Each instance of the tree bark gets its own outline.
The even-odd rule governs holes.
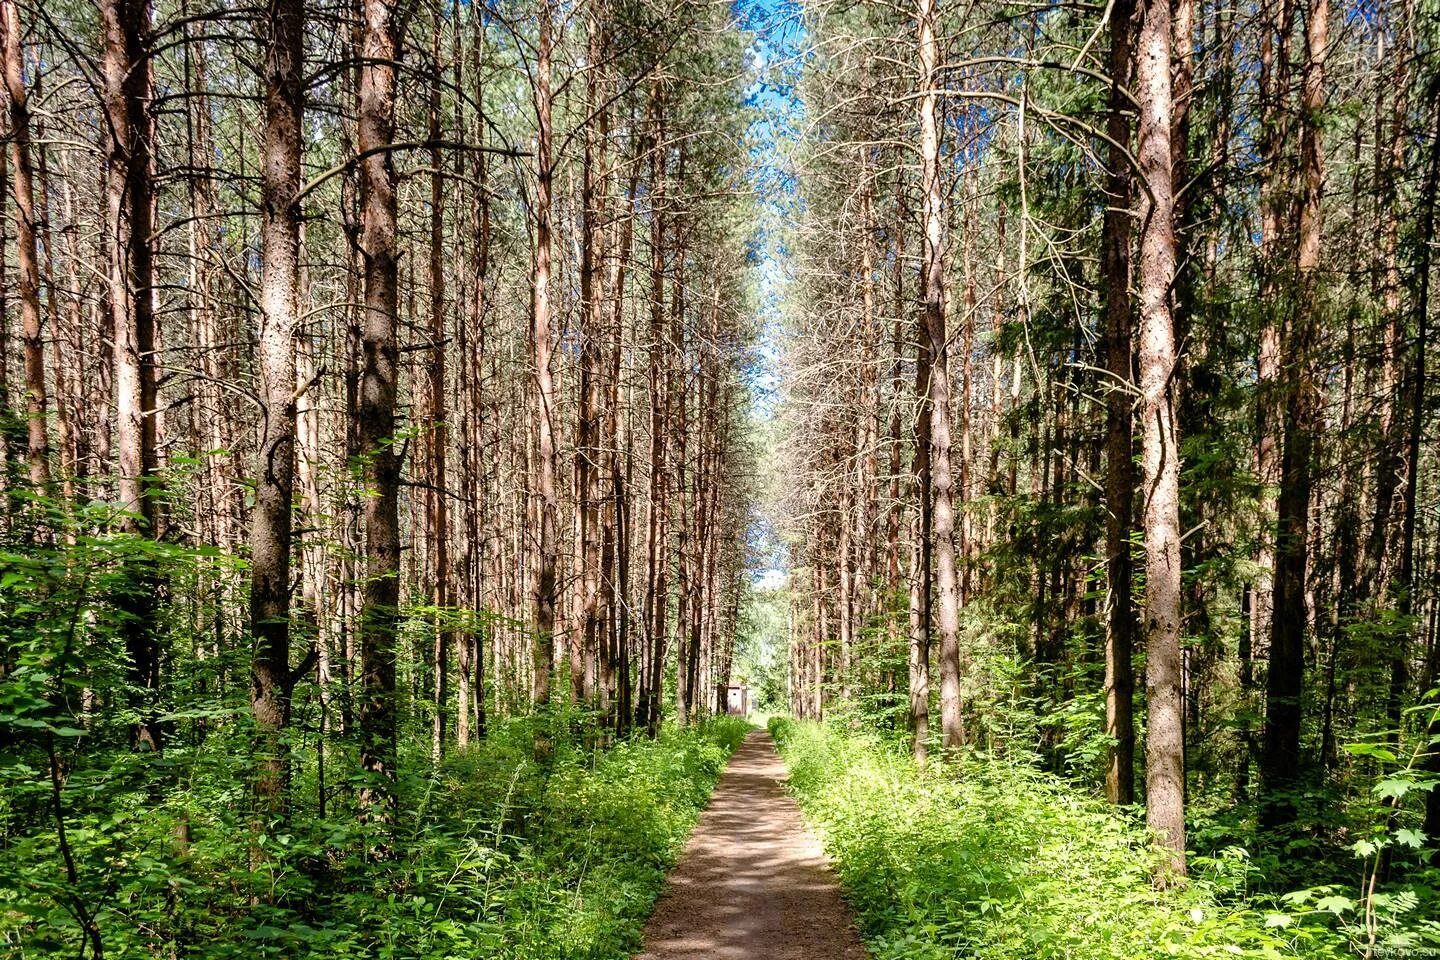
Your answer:
[[[536,144],[535,246],[532,276],[531,332],[535,360],[539,530],[539,537],[533,608],[535,639],[533,649],[532,700],[538,710],[548,709],[551,695],[551,680],[554,664],[554,637],[558,588],[558,501],[556,489],[556,454],[554,434],[554,392],[552,366],[550,278],[552,249],[551,201],[552,185],[552,100],[551,83],[552,9],[550,0],[542,0],[539,7],[539,36],[536,69],[535,103],[538,125]]]
[[[931,423],[928,384],[932,375],[931,342],[922,329],[917,337],[914,392],[916,401],[912,485],[915,499],[911,536],[911,557],[909,583],[909,688],[912,747],[917,765],[923,768],[927,762],[929,737],[930,659],[932,613],[932,526]]]
[[[443,756],[446,740],[446,717],[449,695],[449,655],[458,635],[450,628],[451,580],[447,475],[447,448],[449,441],[445,372],[446,356],[446,286],[444,217],[445,207],[444,174],[439,147],[430,148],[430,246],[429,269],[430,303],[430,348],[427,404],[430,420],[427,436],[431,484],[427,492],[427,542],[431,550],[432,578],[431,601],[436,610],[431,660],[433,678],[431,752],[436,761]],[[437,13],[433,23],[431,78],[429,87],[428,134],[433,144],[441,140],[441,85],[440,46],[441,18]]]
[[[936,91],[939,51],[936,35],[937,0],[918,0],[917,11],[920,97],[919,104],[923,238],[922,291],[924,334],[928,338],[931,361],[928,387],[931,449],[930,468],[933,503],[933,528],[930,533],[935,555],[941,684],[942,745],[948,749],[961,747],[965,739],[961,710],[961,653],[959,643],[959,599],[954,537],[954,495],[951,462],[950,389],[944,296],[943,205],[939,166],[939,133]]]
[[[41,281],[46,292],[47,316],[51,331],[52,344],[50,365],[54,381],[53,392],[58,452],[59,489],[68,513],[72,513],[76,494],[75,480],[83,475],[78,456],[78,444],[74,421],[76,381],[78,377],[78,353],[71,340],[79,331],[80,303],[74,298],[63,296],[56,282],[57,247],[51,214],[54,182],[48,162],[47,137],[43,124],[37,124],[35,131],[39,143],[35,152],[35,170],[37,177],[35,207],[38,226],[38,239],[45,252]],[[41,95],[40,75],[43,68],[42,52],[37,48],[32,56],[36,78],[34,94]],[[62,317],[61,301],[66,300],[66,310]]]
[[[130,536],[159,537],[160,528],[156,409],[157,389],[154,296],[154,264],[152,244],[155,199],[152,160],[154,124],[148,108],[152,95],[152,68],[149,51],[150,9],[147,0],[102,0],[103,60],[103,98],[109,134],[106,145],[107,169],[108,300],[111,313],[114,370],[113,377],[120,504],[123,510],[119,529]],[[123,629],[132,687],[140,692],[139,721],[132,726],[132,744],[137,751],[152,752],[161,749],[163,736],[154,699],[158,698],[161,651],[153,621],[159,580],[149,559],[138,562],[137,576],[123,600],[128,615]]]
[[[1103,255],[1107,369],[1110,380],[1106,397],[1106,569],[1109,594],[1105,653],[1106,733],[1114,741],[1106,762],[1106,796],[1114,804],[1131,804],[1134,799],[1134,762],[1135,736],[1133,720],[1134,672],[1133,663],[1134,621],[1130,535],[1133,524],[1134,469],[1133,440],[1132,306],[1130,297],[1131,173],[1126,148],[1131,141],[1127,93],[1132,63],[1133,0],[1117,0],[1111,12],[1109,61],[1110,83],[1106,132],[1111,142],[1107,159],[1107,202],[1103,226]]]
[[[9,231],[0,228],[0,417],[7,418],[11,415],[11,386],[9,377],[10,355],[10,325],[7,239]],[[6,507],[10,506],[8,477],[10,476],[9,464],[12,454],[7,430],[0,429],[0,493],[6,493]],[[10,194],[9,165],[0,161],[0,199]],[[9,137],[9,124],[8,111],[0,112],[0,134]]]
[[[1431,84],[1430,99],[1435,106],[1432,123],[1428,169],[1420,197],[1420,221],[1417,237],[1430,238],[1435,236],[1437,195],[1440,191],[1440,96],[1440,81]],[[1415,272],[1416,286],[1414,305],[1418,327],[1424,327],[1429,313],[1431,273],[1434,243],[1420,243],[1418,261]],[[1440,779],[1440,729],[1440,705],[1428,717],[1427,729],[1431,747],[1423,767],[1434,779]],[[1440,789],[1432,789],[1427,796],[1423,830],[1427,837],[1440,836]],[[1440,645],[1432,636],[1427,658],[1424,685],[1426,689],[1434,688],[1440,679]],[[1424,395],[1416,394],[1412,402],[1419,402],[1419,407],[1412,410],[1412,418],[1424,413]],[[1415,433],[1423,433],[1418,424],[1411,424]]]
[[[1168,0],[1142,0],[1135,75],[1139,105],[1139,163],[1147,188],[1140,252],[1140,380],[1143,422],[1144,527],[1146,552],[1147,734],[1146,754],[1147,822],[1168,855],[1156,880],[1165,885],[1185,874],[1184,753],[1180,618],[1179,441],[1172,378],[1177,360],[1170,295],[1176,269],[1172,171],[1171,35]]]
[[[401,462],[395,442],[398,351],[396,332],[398,305],[397,205],[392,153],[385,149],[395,140],[395,63],[399,55],[395,0],[364,0],[358,116],[360,228],[360,253],[363,263],[364,299],[360,335],[362,358],[354,417],[364,493],[365,565],[358,629],[363,690],[359,713],[360,762],[364,778],[360,793],[362,819],[391,825],[395,814],[396,740],[396,634],[398,618],[400,550],[398,499]]]
[[[265,121],[262,154],[260,330],[258,340],[262,436],[255,478],[255,499],[250,532],[251,571],[250,616],[255,648],[251,668],[251,705],[258,732],[256,795],[263,815],[284,815],[288,782],[287,748],[284,742],[294,678],[290,664],[290,581],[296,422],[296,374],[295,339],[300,307],[300,241],[304,78],[303,47],[305,17],[303,0],[270,0],[258,33],[264,38]]]
[[[7,94],[9,121],[9,153],[15,202],[15,231],[24,375],[26,389],[27,459],[29,481],[36,493],[45,494],[50,483],[47,407],[42,322],[40,303],[40,272],[37,251],[37,220],[31,156],[30,110],[24,75],[24,60],[17,0],[0,0],[0,28],[4,37],[0,44],[1,70]]]
[[[1260,138],[1261,161],[1267,172],[1260,199],[1261,213],[1260,261],[1261,273],[1261,303],[1278,305],[1282,280],[1280,245],[1287,169],[1281,158],[1287,138],[1285,106],[1290,73],[1289,40],[1294,14],[1294,0],[1266,0],[1261,12],[1264,26],[1259,83],[1262,112]],[[1281,326],[1278,310],[1272,309],[1262,329],[1257,358],[1257,431],[1256,464],[1261,516],[1256,555],[1257,574],[1251,589],[1251,637],[1268,639],[1272,623],[1275,562],[1272,519],[1276,509],[1276,489],[1280,478],[1281,384]],[[1279,3],[1278,17],[1272,8]]]
[[[668,521],[667,433],[669,426],[669,401],[665,371],[667,333],[664,321],[664,217],[666,156],[663,118],[657,115],[653,120],[657,128],[651,144],[650,196],[650,313],[648,359],[650,466],[648,479],[647,570],[646,595],[644,604],[646,636],[648,648],[635,721],[652,733],[658,728],[666,635],[668,595],[667,561]]]
[[[1328,0],[1311,0],[1307,17],[1301,169],[1301,198],[1297,236],[1297,281],[1291,326],[1284,348],[1290,364],[1286,375],[1286,402],[1277,517],[1274,606],[1271,626],[1265,728],[1262,757],[1263,793],[1260,816],[1262,827],[1275,828],[1289,821],[1295,808],[1289,795],[1299,780],[1303,685],[1310,498],[1313,481],[1313,452],[1319,399],[1315,379],[1314,356],[1318,333],[1317,276],[1321,236],[1321,204],[1324,178],[1322,133],[1318,114],[1324,105],[1324,60],[1328,34]]]
[[[598,3],[591,3],[587,12],[586,109],[598,111],[593,123],[586,123],[581,187],[580,270],[582,316],[579,400],[575,465],[580,543],[579,574],[580,606],[577,669],[572,671],[572,691],[577,702],[590,703],[596,688],[597,649],[602,635],[600,606],[601,551],[599,462],[601,351],[603,332],[603,242],[606,232],[600,220],[608,135],[608,108],[600,105],[603,15]]]

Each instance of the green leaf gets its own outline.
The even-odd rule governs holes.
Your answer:
[[[285,931],[276,927],[268,925],[262,925],[246,932],[246,936],[252,939],[278,939],[285,936]]]
[[[1344,749],[1352,755],[1357,756],[1370,757],[1387,762],[1395,762],[1397,758],[1393,751],[1380,744],[1360,742],[1345,744]]]
[[[1426,836],[1422,831],[1406,828],[1402,828],[1395,832],[1396,843],[1418,849],[1423,846]]]
[[[1398,799],[1402,797],[1414,786],[1414,782],[1406,779],[1396,778],[1390,778],[1382,781],[1374,787],[1375,794],[1383,799]]]

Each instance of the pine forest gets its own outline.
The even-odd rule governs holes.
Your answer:
[[[1440,189],[1440,0],[337,0],[0,0],[0,958],[394,960],[1099,960],[1440,957],[1440,421],[1437,200]]]

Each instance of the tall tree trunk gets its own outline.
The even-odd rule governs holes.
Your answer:
[[[473,287],[467,324],[461,324],[461,333],[472,338],[461,353],[471,375],[465,378],[465,401],[461,406],[463,413],[465,508],[465,531],[471,609],[478,610],[486,606],[483,585],[489,561],[501,548],[487,536],[487,521],[491,514],[487,490],[490,465],[499,470],[498,457],[487,449],[486,413],[491,403],[485,392],[487,353],[486,321],[491,235],[491,220],[488,159],[485,151],[475,151],[473,171],[476,188]],[[498,627],[487,634],[477,628],[461,632],[457,655],[458,676],[456,685],[457,745],[467,746],[471,737],[470,714],[472,703],[475,714],[475,736],[485,737],[486,718],[484,637],[497,650]],[[473,70],[477,85],[476,102],[483,106],[483,57],[485,42],[484,18],[472,8],[474,31]],[[487,120],[482,107],[476,119],[477,140],[484,145]],[[456,57],[457,85],[459,89],[460,57]]]
[[[258,731],[256,795],[263,814],[282,815],[285,808],[288,772],[284,735],[295,677],[290,666],[290,594],[292,515],[296,421],[296,377],[295,338],[300,306],[300,205],[304,66],[303,62],[304,0],[270,0],[259,33],[264,39],[265,123],[262,156],[260,331],[258,341],[261,394],[262,437],[255,477],[255,499],[250,532],[251,568],[250,613],[253,644],[251,704]]]
[[[1107,177],[1107,203],[1103,226],[1103,253],[1107,367],[1110,379],[1106,396],[1106,565],[1109,599],[1105,653],[1106,733],[1114,742],[1106,763],[1106,793],[1110,803],[1129,804],[1134,800],[1133,648],[1135,625],[1133,606],[1130,536],[1133,523],[1134,474],[1133,443],[1132,305],[1130,296],[1131,176],[1127,147],[1131,140],[1128,89],[1132,62],[1133,0],[1117,0],[1111,12],[1109,64],[1110,80],[1107,131],[1110,141]]]
[[[1261,215],[1260,259],[1262,304],[1279,305],[1283,276],[1280,252],[1287,170],[1282,156],[1287,139],[1286,100],[1290,74],[1289,39],[1294,17],[1294,0],[1266,0],[1262,8],[1263,35],[1259,83],[1261,104],[1260,150],[1266,174],[1260,199]],[[1251,590],[1251,637],[1268,639],[1272,623],[1275,556],[1272,519],[1276,509],[1276,489],[1280,478],[1281,384],[1281,321],[1277,307],[1271,306],[1261,331],[1257,360],[1256,410],[1257,418],[1256,474],[1260,487],[1260,525],[1256,555],[1256,575]]]
[[[398,365],[397,335],[398,279],[396,178],[389,148],[394,143],[396,61],[399,55],[395,0],[364,0],[358,116],[360,231],[360,254],[363,261],[364,300],[360,336],[362,356],[355,422],[364,491],[365,563],[358,631],[363,685],[359,713],[360,764],[365,778],[359,795],[364,819],[388,824],[394,821],[396,762],[396,636],[398,617],[400,550],[398,497],[401,463],[395,442]]]
[[[915,503],[911,528],[911,557],[909,583],[909,708],[913,738],[912,747],[916,763],[923,768],[927,761],[929,736],[930,652],[932,617],[932,524],[931,433],[930,400],[928,389],[932,367],[931,343],[925,330],[919,330],[917,336],[914,391],[916,402],[912,483]]]
[[[27,458],[29,481],[37,493],[45,494],[50,482],[47,405],[40,299],[40,274],[37,250],[37,221],[31,157],[30,113],[24,75],[24,60],[17,0],[0,0],[0,30],[4,33],[0,46],[0,65],[7,94],[9,121],[9,153],[15,202],[15,232],[19,278],[24,376],[26,388]]]
[[[430,347],[428,387],[430,488],[427,492],[427,541],[431,550],[432,576],[432,602],[437,611],[431,656],[433,676],[431,756],[438,760],[444,753],[446,716],[449,696],[449,652],[458,635],[450,628],[451,584],[447,474],[447,448],[449,440],[445,379],[446,295],[444,174],[439,146],[432,146],[430,153],[430,246],[429,269],[430,303]],[[440,48],[441,18],[437,12],[433,22],[432,57],[428,112],[428,135],[433,144],[441,140],[441,81]]]
[[[576,701],[587,704],[593,698],[596,684],[597,649],[602,632],[599,604],[601,565],[599,438],[600,375],[604,293],[602,244],[607,232],[600,221],[608,131],[608,108],[600,106],[603,10],[594,2],[587,11],[586,105],[588,110],[599,110],[593,122],[585,125],[581,190],[580,269],[582,321],[577,450],[575,460],[580,542],[579,573],[580,606],[577,669],[572,671],[572,688]]]
[[[11,386],[9,376],[10,354],[10,323],[7,242],[8,230],[0,229],[0,418],[8,420],[11,413]],[[6,507],[10,507],[8,479],[10,475],[9,464],[12,454],[7,429],[0,429],[0,493],[6,493]],[[8,164],[0,162],[0,199],[10,196],[10,180]],[[9,122],[8,111],[0,112],[0,134],[9,137]]]
[[[633,715],[633,694],[630,663],[632,626],[629,588],[631,547],[631,511],[630,478],[633,471],[633,432],[629,428],[628,391],[622,387],[625,346],[624,304],[625,280],[633,243],[635,216],[633,210],[641,169],[642,154],[638,151],[631,161],[629,180],[619,201],[630,210],[612,223],[612,233],[619,233],[613,244],[614,255],[609,262],[605,286],[611,294],[609,316],[610,343],[608,360],[609,378],[607,400],[611,443],[609,461],[609,508],[606,513],[606,537],[614,559],[603,564],[606,615],[612,634],[610,669],[614,676],[614,725],[616,734],[623,736],[630,729]]]
[[[551,366],[551,316],[550,283],[551,261],[552,126],[551,57],[553,14],[550,0],[540,0],[535,102],[538,125],[536,144],[535,246],[532,276],[531,332],[535,361],[538,480],[539,538],[533,608],[535,639],[533,649],[532,699],[537,709],[548,709],[554,660],[554,637],[558,591],[558,501],[556,489],[556,454],[554,432],[554,390]]]
[[[897,229],[892,241],[893,307],[891,334],[890,420],[888,429],[889,461],[888,508],[886,526],[886,574],[885,611],[892,654],[908,647],[908,614],[900,612],[902,528],[907,512],[906,496],[910,496],[908,483],[903,486],[904,424],[910,398],[904,380],[905,329],[905,270],[903,260],[903,240]],[[907,585],[906,602],[908,607],[909,590]],[[901,637],[907,637],[902,646]],[[892,675],[890,684],[896,683]]]
[[[51,369],[54,377],[54,395],[60,491],[70,512],[76,495],[75,479],[83,475],[78,459],[78,444],[74,421],[76,381],[79,367],[72,337],[79,332],[80,303],[75,299],[62,295],[56,284],[55,269],[57,254],[51,215],[54,182],[47,161],[46,132],[42,126],[37,125],[39,143],[35,158],[35,168],[38,179],[35,204],[39,228],[38,239],[45,252],[42,281],[47,293],[47,315],[52,333]],[[36,80],[35,93],[41,93],[39,78],[43,65],[42,52],[37,48],[34,52]],[[66,301],[67,310],[63,318],[61,312],[61,300]]]
[[[961,215],[968,228],[964,231],[963,254],[963,314],[961,322],[960,411],[961,452],[960,456],[959,483],[961,510],[959,558],[960,568],[958,590],[959,603],[964,604],[972,595],[973,585],[972,580],[976,542],[971,502],[973,497],[974,469],[973,403],[975,318],[977,310],[977,266],[975,252],[975,226],[980,214],[978,172],[973,164],[963,173],[965,197]]]
[[[930,468],[933,503],[933,528],[931,532],[936,565],[937,611],[941,681],[941,719],[943,747],[958,748],[964,741],[961,707],[961,655],[959,643],[959,599],[954,537],[954,495],[951,465],[950,388],[944,293],[943,214],[937,113],[939,48],[936,36],[937,0],[918,0],[917,11],[920,97],[919,104],[922,211],[924,242],[922,265],[922,291],[924,334],[928,337],[931,363],[928,387],[931,449]]]
[[[672,451],[668,456],[674,473],[673,524],[677,534],[674,567],[676,574],[676,659],[677,703],[683,688],[683,710],[677,710],[679,723],[687,723],[691,700],[687,623],[693,583],[691,565],[693,538],[690,509],[689,454],[689,373],[686,352],[685,226],[680,216],[670,216],[669,221],[672,231],[669,322],[671,347],[666,375],[667,423],[674,426],[666,431],[666,440]],[[686,148],[683,139],[677,149],[675,184],[682,191],[685,183]],[[663,669],[655,678],[657,691],[663,683]],[[661,553],[667,568],[672,562],[666,554]],[[656,703],[663,703],[663,696],[657,696]]]
[[[1433,187],[1429,168],[1424,189],[1431,192],[1421,197],[1421,229],[1417,232],[1423,251],[1416,292],[1414,357],[1410,382],[1408,435],[1406,439],[1406,467],[1398,577],[1394,590],[1405,631],[1397,640],[1391,662],[1390,686],[1387,701],[1387,727],[1396,730],[1397,741],[1403,722],[1403,704],[1409,680],[1414,624],[1410,621],[1416,607],[1416,535],[1422,439],[1424,435],[1427,384],[1428,312],[1428,271],[1433,224]],[[1387,204],[1385,294],[1385,311],[1391,318],[1400,315],[1398,267],[1398,199],[1392,196]],[[1403,172],[1404,162],[1401,130],[1404,126],[1404,97],[1398,91],[1390,191],[1399,192],[1395,179]],[[1391,329],[1401,326],[1400,321],[1393,321]],[[1379,539],[1385,540],[1382,526]],[[1403,85],[1403,75],[1395,78]],[[1440,746],[1440,742],[1432,742],[1432,748]],[[1436,163],[1432,155],[1430,168]]]
[[[605,686],[613,689],[612,722],[616,734],[624,735],[631,724],[631,667],[629,663],[631,623],[629,596],[629,551],[632,547],[629,526],[629,492],[626,476],[632,467],[631,446],[626,404],[622,405],[625,349],[625,276],[635,230],[635,215],[632,207],[642,159],[637,156],[631,159],[631,174],[618,203],[627,210],[611,221],[612,255],[605,269],[605,287],[610,295],[606,323],[609,335],[606,394],[606,431],[609,441],[605,462],[609,475],[600,551],[600,606],[611,641],[605,668],[611,677]]]
[[[1261,825],[1273,828],[1290,821],[1294,808],[1289,794],[1296,786],[1300,768],[1309,525],[1315,425],[1319,399],[1315,380],[1314,355],[1319,322],[1317,269],[1320,255],[1323,178],[1323,145],[1319,114],[1324,105],[1324,60],[1328,34],[1328,0],[1311,0],[1308,13],[1302,120],[1301,194],[1297,242],[1297,286],[1285,352],[1290,363],[1286,378],[1286,404],[1277,511],[1274,607],[1271,624],[1265,731],[1262,758],[1263,789]]]
[[[689,486],[687,480],[689,423],[688,418],[688,392],[685,375],[679,370],[685,362],[685,343],[683,313],[675,308],[680,288],[681,254],[678,245],[673,255],[675,276],[672,282],[671,336],[674,340],[674,361],[670,366],[667,392],[674,402],[674,429],[671,435],[674,446],[673,470],[675,487],[674,502],[676,537],[676,718],[681,725],[688,723],[692,693],[689,683],[688,613],[692,597],[691,565],[692,539]],[[677,221],[675,234],[681,232]]]
[[[1430,103],[1435,104],[1432,123],[1428,169],[1419,200],[1421,207],[1418,238],[1431,238],[1435,236],[1437,195],[1440,191],[1440,80],[1431,84]],[[1415,272],[1416,286],[1414,305],[1418,328],[1425,325],[1429,310],[1431,273],[1434,243],[1418,243],[1419,254]],[[1440,739],[1440,706],[1430,714],[1427,731],[1432,747],[1425,760],[1425,769],[1433,778],[1440,779],[1440,749],[1435,748]],[[1427,837],[1440,836],[1440,789],[1431,789],[1427,797],[1423,830]],[[1427,657],[1424,688],[1433,688],[1440,680],[1440,645],[1432,636]],[[1424,394],[1416,394],[1412,401],[1420,404],[1419,410],[1412,409],[1412,417],[1424,413]],[[1418,424],[1412,423],[1412,430],[1421,434]]]
[[[644,604],[647,651],[635,721],[652,733],[658,726],[666,635],[668,526],[667,434],[669,423],[669,398],[664,375],[667,333],[664,322],[664,217],[666,154],[663,117],[657,114],[653,119],[656,129],[651,145],[650,196],[650,267],[648,373],[650,456],[647,497],[648,505],[646,594]]]
[[[1146,552],[1147,736],[1146,752],[1147,822],[1168,854],[1158,881],[1165,884],[1185,874],[1184,749],[1180,614],[1179,445],[1172,377],[1177,360],[1170,297],[1175,271],[1175,233],[1171,169],[1172,159],[1171,38],[1168,0],[1143,0],[1137,51],[1136,82],[1139,105],[1139,162],[1147,188],[1140,252],[1140,380],[1143,422],[1144,527]]]
[[[154,123],[148,109],[152,95],[152,68],[148,49],[150,10],[147,0],[103,0],[101,7],[104,48],[102,67],[104,107],[110,136],[107,145],[107,234],[109,238],[108,295],[112,322],[114,400],[122,532],[135,536],[160,536],[156,409],[157,395],[153,253],[154,179],[152,165]],[[132,728],[133,748],[144,753],[160,750],[163,733],[154,699],[158,697],[161,650],[154,622],[158,579],[152,563],[143,560],[124,600],[127,616],[123,629],[132,687],[140,693],[139,720]]]

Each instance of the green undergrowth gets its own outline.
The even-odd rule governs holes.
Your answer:
[[[719,774],[750,726],[735,718],[718,718],[693,729],[666,728],[656,740],[637,738],[600,751],[586,745],[593,736],[556,735],[552,755],[538,765],[532,756],[533,725],[524,719],[499,726],[482,745],[449,756],[433,776],[402,779],[397,826],[380,859],[349,808],[323,817],[305,810],[262,836],[263,867],[250,869],[254,839],[243,796],[224,795],[237,755],[215,747],[214,769],[190,783],[183,799],[157,807],[154,798],[128,794],[111,778],[93,773],[67,781],[64,798],[79,875],[75,884],[65,882],[53,834],[10,837],[0,860],[0,955],[18,957],[88,956],[74,910],[78,898],[91,907],[106,957],[229,958],[494,958],[498,960],[617,960],[633,955],[650,908]],[[179,850],[174,838],[183,816],[190,840]],[[304,771],[297,778],[297,792],[308,788]]]
[[[1192,860],[1190,882],[1180,891],[1157,891],[1150,881],[1157,859],[1141,826],[1065,781],[1024,764],[993,757],[971,757],[918,770],[902,745],[813,723],[776,718],[769,725],[790,769],[791,787],[833,859],[876,960],[1049,960],[1145,960],[1163,957],[1352,957],[1358,954],[1334,930],[1279,923],[1244,899],[1249,867],[1242,853]]]

